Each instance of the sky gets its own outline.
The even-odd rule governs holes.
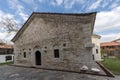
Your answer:
[[[28,18],[32,13],[33,12],[48,12],[65,13],[82,13],[97,12],[97,14],[94,29],[94,33],[95,33],[101,36],[101,42],[105,42],[114,40],[120,38],[120,0],[0,0],[0,22],[2,17],[6,17],[13,18],[19,25],[23,25]],[[3,32],[1,27],[0,32],[0,39],[6,40],[9,41],[14,37],[15,33],[8,34],[10,33],[6,32]],[[18,26],[21,27],[23,26]]]

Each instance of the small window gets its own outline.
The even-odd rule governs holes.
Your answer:
[[[26,52],[24,52],[24,58],[26,58]]]
[[[66,45],[64,42],[63,46],[65,47]]]
[[[59,49],[54,49],[54,56],[55,58],[59,58]]]
[[[96,49],[96,53],[98,53],[98,49]]]
[[[11,60],[12,60],[12,56],[6,56],[6,61]]]
[[[45,46],[45,49],[47,49],[47,46]]]

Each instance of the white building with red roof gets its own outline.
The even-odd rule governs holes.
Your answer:
[[[14,60],[13,47],[12,45],[8,45],[1,43],[0,46],[0,63],[9,62]]]
[[[104,42],[100,44],[101,48],[104,52],[106,54],[108,55],[106,56],[115,56],[119,53],[120,53],[119,51],[120,47],[120,39],[115,39],[117,40],[114,40],[110,42]]]

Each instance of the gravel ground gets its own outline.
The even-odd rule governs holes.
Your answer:
[[[74,73],[69,72],[57,71],[46,70],[33,68],[18,67],[12,66],[0,66],[0,80],[120,80],[120,76],[116,76],[115,78],[106,77],[102,76],[90,75],[86,74]]]

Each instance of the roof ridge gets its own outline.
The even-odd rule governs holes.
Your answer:
[[[34,12],[31,14],[51,14],[64,15],[85,15],[97,13],[98,12],[93,12],[81,13],[61,13],[57,12],[59,13],[55,12]]]

